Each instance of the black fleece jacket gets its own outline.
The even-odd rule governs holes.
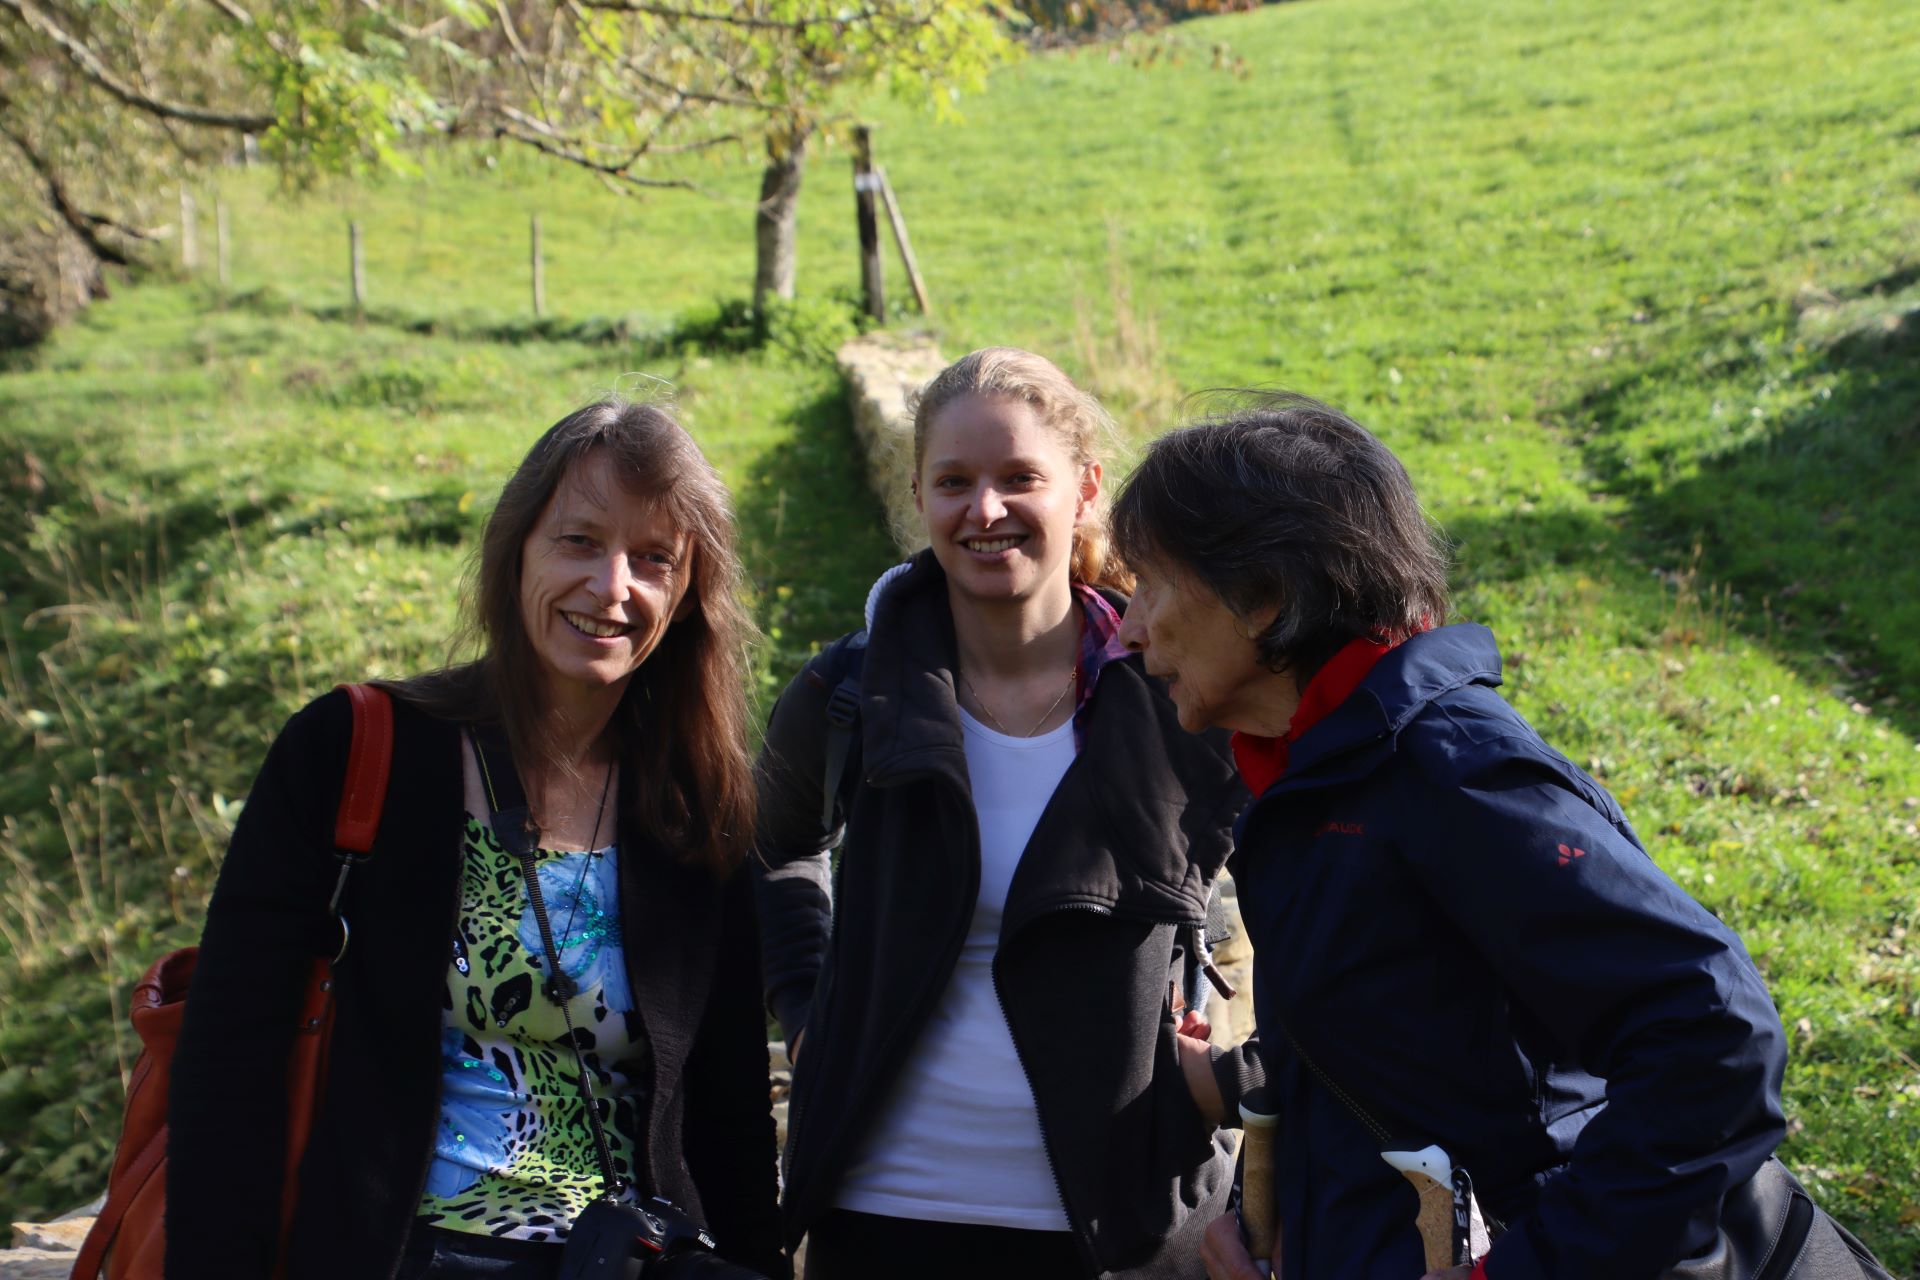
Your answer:
[[[330,952],[339,940],[323,913],[338,867],[330,841],[352,728],[349,700],[335,691],[296,713],[275,742],[248,796],[213,894],[171,1080],[166,1274],[172,1280],[265,1280],[274,1268],[285,1147],[285,1068],[303,976],[311,955]],[[370,859],[352,873],[345,906],[353,941],[335,974],[337,1007],[322,1110],[299,1172],[301,1190],[287,1257],[289,1280],[392,1277],[415,1217],[438,1123],[445,980],[457,907],[463,809],[459,730],[395,699],[395,755],[383,820]],[[773,1138],[751,888],[744,872],[725,881],[679,862],[629,823],[619,832],[623,938],[631,983],[655,1060],[644,1171],[650,1187],[707,1223],[728,1257],[774,1276],[787,1273],[777,1240]]]
[[[1163,687],[1130,658],[1104,666],[1084,715],[1084,745],[1039,820],[1010,887],[993,975],[1014,1043],[1033,1090],[1047,1155],[1089,1276],[1200,1277],[1199,1234],[1223,1208],[1233,1167],[1225,1140],[1199,1116],[1178,1064],[1169,986],[1189,927],[1203,924],[1211,885],[1228,852],[1228,828],[1246,798],[1219,739],[1184,734]],[[970,923],[980,873],[977,831],[954,692],[955,642],[944,574],[927,554],[881,594],[863,670],[859,783],[852,788],[834,902],[829,903],[821,814],[828,689],[817,659],[789,685],[773,714],[762,758],[760,850],[774,876],[762,898],[775,978],[769,997],[790,1038],[805,1027],[795,1078],[787,1159],[786,1223],[792,1241],[827,1211],[850,1158],[945,987]],[[1217,1070],[1257,1072],[1257,1060],[1236,1050]]]

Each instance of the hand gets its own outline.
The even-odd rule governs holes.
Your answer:
[[[1210,1125],[1217,1128],[1225,1120],[1225,1104],[1213,1068],[1212,1046],[1204,1039],[1188,1033],[1186,1029],[1190,1023],[1199,1022],[1204,1026],[1204,1021],[1190,1012],[1176,1031],[1176,1045],[1183,1076],[1197,1108]]]
[[[1204,1234],[1201,1249],[1201,1259],[1211,1280],[1268,1280],[1268,1276],[1253,1262],[1244,1243],[1237,1214],[1229,1213],[1218,1218],[1208,1226]]]
[[[790,1066],[797,1066],[798,1052],[801,1042],[804,1036],[805,1027],[796,1033],[788,1043],[787,1048],[788,1061]]]
[[[1474,1266],[1470,1264],[1453,1267],[1439,1271],[1427,1273],[1421,1280],[1469,1280],[1474,1270]]]
[[[1209,1020],[1196,1011],[1189,1009],[1185,1013],[1176,1029],[1177,1034],[1203,1040],[1210,1040],[1212,1029]]]

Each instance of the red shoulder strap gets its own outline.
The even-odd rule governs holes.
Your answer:
[[[353,723],[347,770],[337,815],[334,839],[339,849],[362,854],[370,852],[381,818],[393,754],[394,726],[391,696],[384,690],[365,684],[342,684],[352,703]],[[72,1277],[96,1280],[136,1201],[143,1202],[143,1212],[157,1214],[159,1196],[143,1196],[143,1190],[155,1177],[164,1179],[163,1164],[169,1131],[163,1123],[149,1133],[139,1153],[110,1180],[107,1200],[77,1255]],[[129,1091],[130,1100],[154,1059],[144,1053]],[[170,1056],[171,1045],[160,1051]],[[131,1135],[123,1131],[122,1144]]]
[[[393,754],[394,725],[391,697],[386,690],[367,684],[341,684],[352,703],[354,717],[348,764],[337,815],[334,839],[338,849],[364,854],[371,850],[380,823]]]

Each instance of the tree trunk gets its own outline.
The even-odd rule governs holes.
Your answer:
[[[790,299],[795,296],[797,207],[809,131],[797,130],[787,136],[770,135],[767,144],[768,157],[755,218],[756,255],[753,300],[756,312],[763,312],[770,298]]]

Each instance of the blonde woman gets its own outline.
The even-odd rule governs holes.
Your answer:
[[[876,585],[864,630],[837,641],[792,680],[773,714],[760,767],[760,853],[772,870],[761,895],[772,1006],[796,1061],[785,1205],[788,1240],[808,1234],[808,1274],[818,1280],[887,1276],[1200,1276],[1200,1234],[1224,1204],[1232,1169],[1222,1141],[1191,1100],[1186,1073],[1208,1073],[1231,1098],[1258,1067],[1240,1051],[1212,1063],[1181,1010],[1203,1002],[1204,920],[1242,794],[1220,742],[1182,735],[1172,701],[1117,640],[1128,579],[1107,553],[1102,511],[1104,411],[1046,359],[995,347],[966,355],[931,382],[915,408],[913,491],[930,546]],[[844,825],[836,889],[829,903],[828,848]]]

